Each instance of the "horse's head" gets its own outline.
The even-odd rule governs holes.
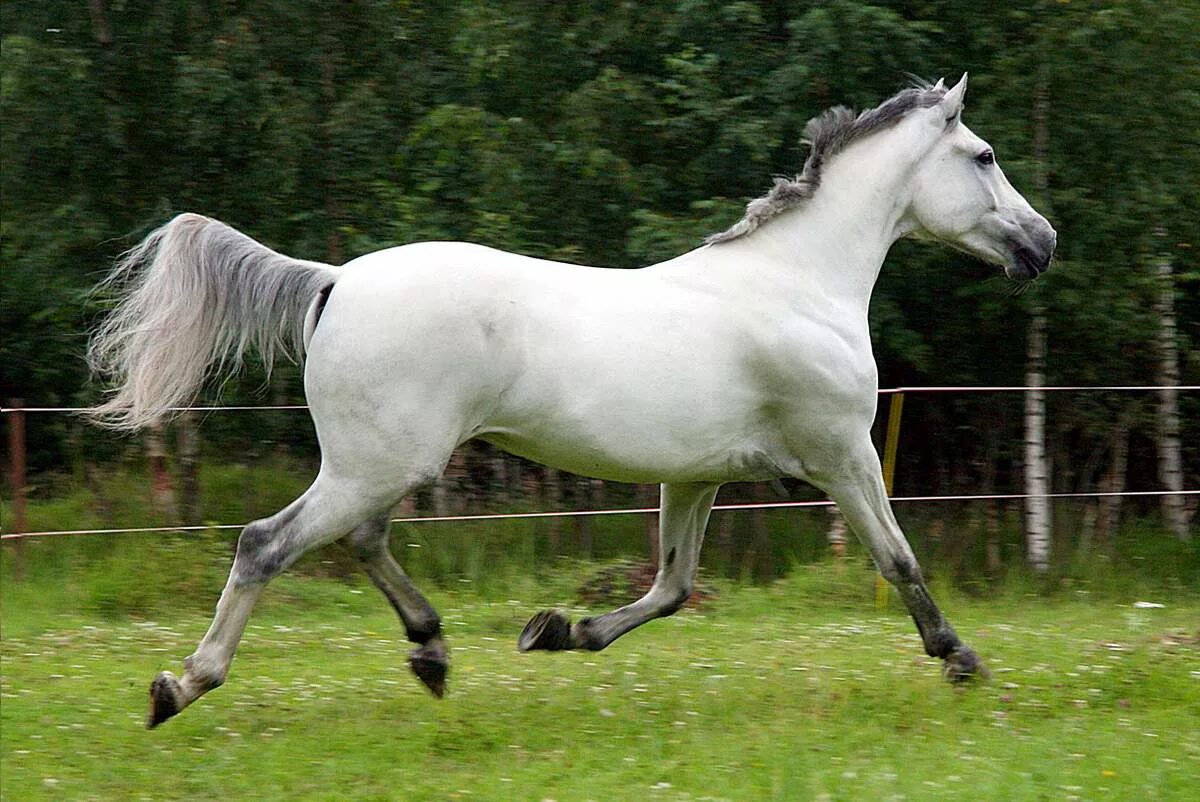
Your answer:
[[[913,173],[913,197],[906,216],[912,234],[939,240],[994,264],[1003,265],[1009,279],[1032,280],[1049,267],[1056,242],[1056,232],[1007,181],[990,146],[960,121],[967,81],[965,73],[957,85],[945,93],[939,102],[912,115],[921,119],[913,124],[924,127],[921,135],[932,142]]]

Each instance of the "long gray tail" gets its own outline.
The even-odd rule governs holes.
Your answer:
[[[278,353],[297,360],[303,352],[303,333],[306,311],[318,294],[336,281],[339,269],[325,264],[287,258],[218,221],[194,214],[181,214],[146,237],[144,241],[123,255],[97,290],[114,290],[119,303],[94,333],[87,352],[90,368],[115,388],[107,400],[87,412],[98,423],[115,429],[134,430],[170,417],[175,408],[191,403],[209,375],[233,373],[242,362],[247,346],[257,349],[269,372]]]

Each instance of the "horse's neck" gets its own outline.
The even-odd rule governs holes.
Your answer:
[[[884,142],[864,142],[836,158],[828,165],[820,186],[811,199],[769,221],[749,235],[730,243],[754,255],[760,270],[777,273],[777,281],[789,277],[806,286],[819,285],[824,295],[866,308],[886,254],[895,240],[904,233],[902,219],[908,204],[907,187],[911,165],[889,157]]]

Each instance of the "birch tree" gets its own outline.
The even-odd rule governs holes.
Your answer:
[[[1168,530],[1179,540],[1190,539],[1189,512],[1180,493],[1184,486],[1180,433],[1179,394],[1178,387],[1180,377],[1172,259],[1163,246],[1166,235],[1162,227],[1156,227],[1154,239],[1158,252],[1153,260],[1158,287],[1155,309],[1158,320],[1157,353],[1158,359],[1158,402],[1156,410],[1158,471],[1161,484],[1167,494],[1161,497],[1162,514]]]
[[[1046,351],[1046,311],[1041,300],[1031,303],[1027,341],[1026,387],[1024,415],[1025,443],[1024,469],[1025,473],[1027,558],[1030,565],[1040,573],[1048,570],[1052,541],[1052,516],[1049,495],[1050,490],[1049,469],[1046,458],[1045,431],[1046,409],[1044,392]],[[1045,70],[1040,70],[1035,90],[1033,111],[1035,172],[1036,188],[1045,214],[1051,213],[1045,207],[1049,193],[1045,164],[1047,156],[1049,93],[1048,80]]]

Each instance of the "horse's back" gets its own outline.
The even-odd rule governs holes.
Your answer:
[[[305,386],[324,450],[352,442],[358,450],[398,451],[418,445],[444,451],[476,435],[531,459],[602,478],[632,481],[689,481],[763,478],[787,472],[776,467],[789,449],[779,434],[778,415],[812,400],[796,383],[811,385],[820,376],[792,372],[769,358],[780,335],[760,298],[752,305],[729,293],[716,293],[701,279],[680,280],[671,269],[612,270],[554,263],[464,243],[422,243],[381,251],[346,265],[310,343]]]
[[[310,343],[305,385],[319,434],[337,428],[337,438],[353,440],[368,451],[393,438],[450,448],[476,435],[540,461],[617,478],[672,472],[682,460],[675,451],[702,449],[722,454],[688,457],[686,461],[725,465],[729,426],[708,425],[717,418],[746,421],[745,410],[732,408],[744,396],[714,369],[714,359],[732,370],[730,348],[716,300],[675,288],[652,271],[593,268],[545,261],[464,243],[431,242],[391,248],[346,264]],[[333,441],[323,434],[322,447]]]

